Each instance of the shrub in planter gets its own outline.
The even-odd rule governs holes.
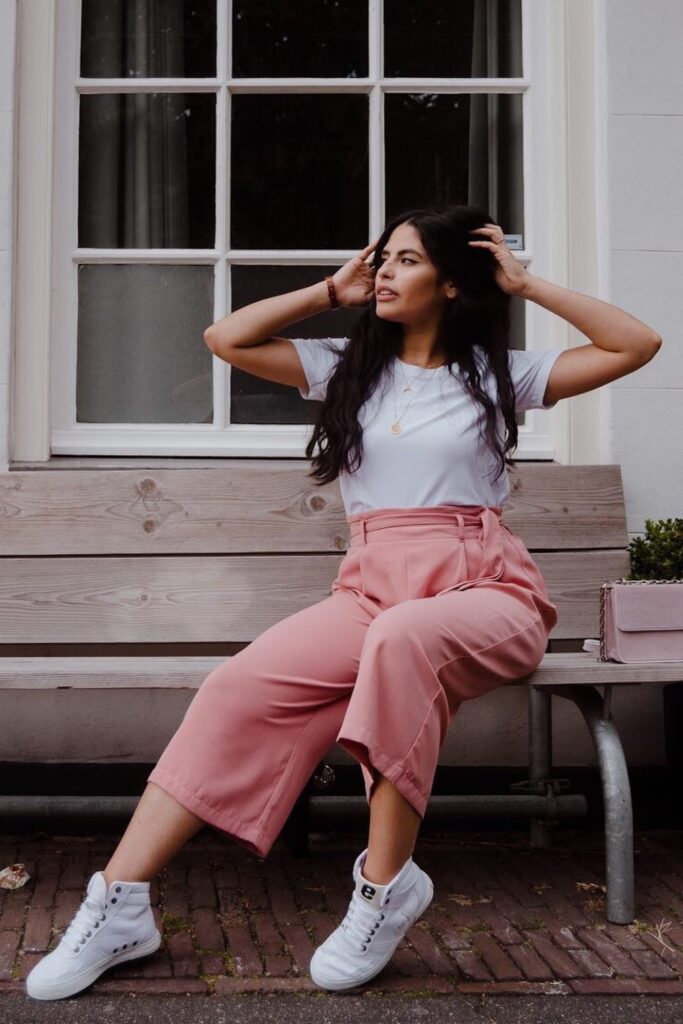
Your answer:
[[[632,539],[629,545],[631,573],[623,579],[669,579],[675,581],[683,581],[683,519],[679,518],[657,520],[645,519],[646,527],[645,536]]]
[[[659,579],[683,582],[683,518],[655,520],[646,519],[645,537],[634,538],[630,543],[631,574],[624,579]],[[672,784],[680,788],[683,784],[683,745],[680,740],[683,735],[683,682],[665,685],[662,692],[665,741],[667,765],[672,772]],[[677,816],[683,820],[680,809]]]

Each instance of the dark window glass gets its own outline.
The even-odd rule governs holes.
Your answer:
[[[132,0],[82,0],[81,53],[81,77],[216,77],[216,0]]]
[[[384,0],[385,48],[385,77],[522,77],[522,21],[520,0],[422,0],[418,3],[407,3],[403,0]]]
[[[368,244],[368,97],[363,95],[323,94],[269,94],[232,96],[231,243],[232,248],[361,248]]]
[[[81,265],[78,269],[78,294],[77,423],[211,423],[213,419],[212,377],[212,354],[204,342],[203,332],[213,321],[213,268],[209,266],[115,265]]]
[[[313,423],[319,404],[302,399],[297,388],[271,382],[233,367],[231,371],[231,423],[284,424]],[[303,288],[322,280],[339,268],[338,264],[309,266],[251,266],[237,265],[232,267],[233,310],[264,298]],[[294,338],[305,337],[315,338],[348,337],[360,310],[348,308],[326,311],[289,326],[278,332],[279,336]]]
[[[366,77],[368,73],[368,17],[367,0],[299,0],[291,5],[274,0],[233,0],[233,76],[238,77]]]
[[[385,99],[385,122],[387,219],[409,208],[441,202],[483,206],[507,234],[523,234],[522,96],[518,94],[386,94]]]
[[[213,248],[215,241],[215,96],[211,94],[136,94],[83,94],[80,98],[79,163],[79,220],[78,243],[80,247],[143,248]]]

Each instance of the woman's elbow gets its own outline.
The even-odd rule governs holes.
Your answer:
[[[659,351],[663,342],[661,336],[655,335],[649,339],[647,345],[643,350],[643,356],[644,362],[649,362]]]

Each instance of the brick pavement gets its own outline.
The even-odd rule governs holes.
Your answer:
[[[390,964],[372,982],[354,991],[421,993],[660,994],[683,995],[683,838],[679,832],[646,832],[636,837],[636,921],[627,927],[605,923],[602,836],[561,830],[552,851],[529,850],[525,833],[422,833],[414,857],[435,881],[435,898],[422,919],[403,938]],[[264,861],[214,830],[205,827],[151,883],[152,904],[164,941],[155,955],[108,970],[88,991],[93,994],[180,994],[213,995],[248,992],[320,992],[307,975],[312,952],[343,919],[352,892],[351,869],[356,854],[364,848],[366,833],[314,833],[307,857],[295,858],[280,838]],[[0,838],[0,867],[22,861],[32,877],[24,888],[0,893],[0,994],[24,992],[23,979],[34,964],[55,945],[81,901],[90,875],[105,865],[118,840],[111,836],[37,836]]]

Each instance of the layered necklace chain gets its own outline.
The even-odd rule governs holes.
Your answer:
[[[435,374],[442,364],[438,364],[436,367],[432,368],[431,373],[427,375],[419,375],[417,379],[422,381],[421,385],[415,391],[410,382],[407,380],[400,361],[397,357],[394,362],[394,365],[399,367],[400,373],[404,380],[404,385],[401,390],[401,394],[409,394],[410,396],[399,417],[396,402],[396,391],[394,391],[393,399],[394,403],[394,420],[391,425],[390,429],[393,434],[397,435],[401,433],[402,429],[400,422],[408,408],[414,399],[420,392],[424,386]]]

